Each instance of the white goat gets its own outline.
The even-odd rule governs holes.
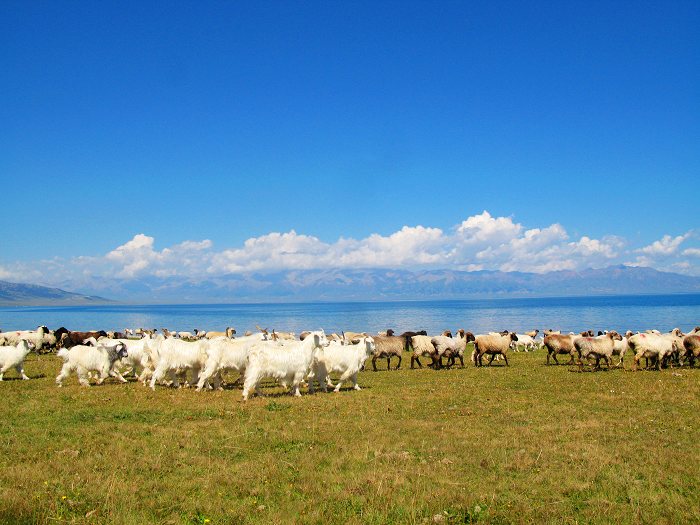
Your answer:
[[[192,377],[190,384],[198,383],[199,372],[206,362],[206,350],[208,343],[207,339],[194,342],[189,342],[172,338],[166,339],[159,336],[153,339],[153,344],[148,344],[155,367],[150,383],[150,388],[155,391],[155,384],[169,374],[173,380],[174,386],[179,387],[179,383],[175,373],[180,372],[192,371]]]
[[[138,381],[145,384],[146,380],[152,376],[154,369],[151,357],[151,352],[148,345],[152,341],[150,335],[146,333],[141,339],[115,339],[101,338],[96,344],[123,343],[127,349],[127,356],[120,360],[120,364],[129,367]]]
[[[115,375],[123,382],[127,382],[119,373],[112,374],[115,362],[127,355],[126,347],[122,342],[114,346],[107,346],[101,345],[95,346],[77,345],[68,349],[60,348],[57,355],[64,360],[64,364],[56,380],[57,385],[61,388],[63,380],[67,378],[72,371],[76,371],[80,385],[89,386],[88,372],[93,371],[100,373],[96,384],[101,384],[110,374]]]
[[[201,391],[206,382],[214,380],[216,383],[213,388],[219,388],[220,378],[221,373],[228,371],[235,371],[242,375],[246,368],[248,354],[251,347],[256,343],[262,341],[265,336],[261,333],[235,339],[231,339],[227,337],[221,337],[210,340],[209,344],[206,349],[206,359],[204,367],[197,384],[197,391]]]
[[[309,372],[313,363],[315,352],[327,345],[327,339],[323,330],[317,332],[313,332],[302,341],[289,341],[282,347],[275,342],[265,341],[256,343],[250,350],[245,375],[243,393],[243,399],[247,400],[252,390],[260,394],[259,385],[261,380],[266,377],[272,377],[279,381],[283,387],[291,386],[293,395],[300,396],[299,386]]]
[[[309,392],[314,393],[314,381],[318,381],[320,387],[325,393],[327,390],[326,385],[334,388],[335,393],[339,391],[344,381],[351,379],[354,390],[361,390],[357,382],[357,375],[364,363],[375,351],[374,341],[372,337],[366,337],[356,344],[346,345],[335,342],[317,352],[314,360],[312,372],[309,377]],[[332,384],[329,374],[335,372],[341,375],[336,386]]]
[[[28,380],[30,379],[24,372],[23,364],[26,357],[31,350],[35,348],[33,344],[25,340],[21,340],[14,346],[0,346],[0,381],[3,381],[3,376],[5,372],[14,367],[23,380]]]

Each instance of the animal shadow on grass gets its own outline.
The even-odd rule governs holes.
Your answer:
[[[3,382],[14,381],[22,381],[22,380],[21,376],[13,376],[15,375],[8,377],[7,376],[3,377]],[[31,380],[46,378],[46,374],[31,375],[27,374]]]

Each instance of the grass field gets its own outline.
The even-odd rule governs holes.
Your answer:
[[[528,354],[512,354],[510,367],[408,370],[386,371],[360,373],[361,391],[308,395],[295,399],[270,386],[263,389],[270,395],[242,403],[240,389],[204,393],[160,387],[155,393],[136,383],[79,388],[73,376],[62,390],[53,384],[61,364],[55,356],[31,356],[24,366],[32,381],[13,380],[15,372],[8,372],[0,390],[5,401],[0,429],[1,464],[0,489],[0,522],[5,523],[372,523],[700,523],[700,369],[628,372],[620,370],[578,373],[568,366],[544,366],[544,352]]]

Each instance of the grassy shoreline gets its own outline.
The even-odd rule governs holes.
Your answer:
[[[201,393],[163,388],[153,392],[136,383],[80,388],[73,376],[61,390],[53,384],[61,362],[54,356],[29,357],[25,369],[32,381],[17,381],[12,371],[0,388],[7,400],[1,435],[0,521],[4,523],[471,523],[687,523],[700,521],[700,463],[696,449],[700,436],[700,368],[632,373],[620,370],[578,374],[569,366],[544,366],[544,352],[511,354],[511,365],[434,371],[407,369],[360,373],[362,391],[307,395],[297,400],[282,394],[281,388],[266,386],[266,396],[242,404],[240,389]]]

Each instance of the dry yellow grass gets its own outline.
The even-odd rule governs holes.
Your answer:
[[[24,368],[33,380],[0,383],[5,405],[1,427],[0,521],[7,523],[433,523],[700,523],[700,464],[696,447],[700,439],[700,369],[634,373],[626,371],[575,373],[568,366],[544,366],[544,352],[512,355],[511,367],[385,371],[360,373],[362,390],[289,398],[278,388],[266,387],[269,396],[242,403],[239,389],[207,393],[159,388],[155,393],[136,383],[80,388],[73,377],[62,390],[53,384],[61,362],[53,356],[31,357]]]

